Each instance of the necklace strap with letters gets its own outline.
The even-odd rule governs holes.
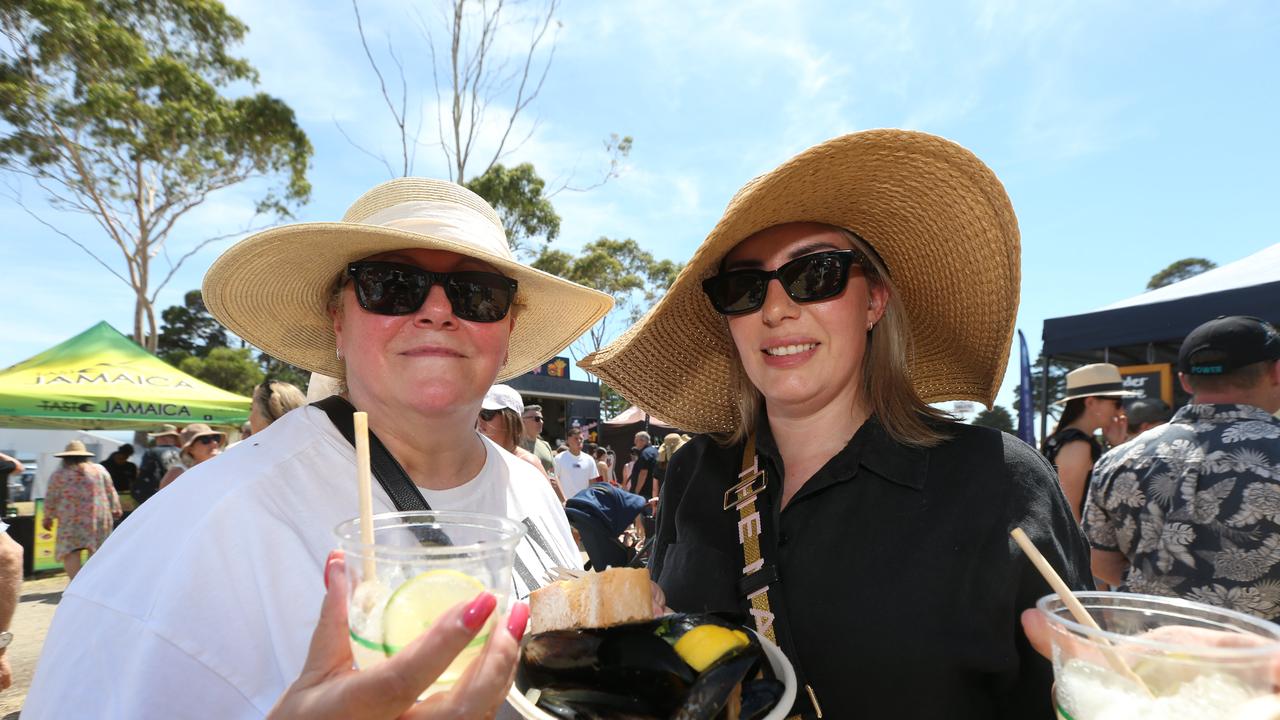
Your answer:
[[[776,645],[778,644],[774,626],[775,616],[769,598],[770,586],[780,581],[776,565],[766,562],[762,549],[761,538],[764,532],[764,524],[756,502],[757,496],[767,488],[768,480],[755,451],[755,436],[753,432],[748,437],[744,446],[741,469],[736,484],[724,493],[724,507],[726,511],[735,509],[739,512],[738,539],[742,549],[744,563],[739,586],[740,593],[750,602],[750,612],[758,633]],[[823,718],[822,710],[812,686],[806,683],[804,687],[816,717]],[[787,720],[798,720],[802,715],[795,715]],[[792,659],[793,664],[799,669],[798,660]]]

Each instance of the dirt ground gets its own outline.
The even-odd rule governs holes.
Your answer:
[[[55,575],[28,579],[24,582],[19,606],[16,611],[11,630],[14,634],[14,640],[6,652],[13,674],[13,685],[8,689],[0,693],[0,720],[13,720],[17,718],[26,696],[45,636],[57,605],[68,582],[66,575],[60,572]]]

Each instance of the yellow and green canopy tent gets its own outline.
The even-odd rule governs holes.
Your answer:
[[[238,425],[247,420],[252,399],[217,388],[164,363],[105,322],[100,322],[82,333],[21,363],[0,372],[0,427],[80,429],[153,429],[165,423],[181,426],[192,421],[215,425]]]

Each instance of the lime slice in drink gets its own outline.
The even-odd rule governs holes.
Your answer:
[[[412,578],[397,588],[388,600],[383,615],[383,642],[388,656],[397,652],[424,632],[448,610],[457,604],[470,601],[486,589],[481,582],[462,572],[450,569],[437,569],[424,572]],[[488,632],[473,639],[471,645],[483,644]]]

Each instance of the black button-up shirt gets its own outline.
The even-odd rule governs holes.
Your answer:
[[[762,548],[778,575],[769,592],[778,640],[804,682],[812,685],[826,718],[1034,719],[1051,717],[1052,666],[1028,645],[1018,615],[1051,590],[1009,536],[1010,529],[1021,526],[1071,587],[1085,589],[1090,575],[1087,548],[1050,467],[1039,453],[1009,434],[961,424],[946,425],[950,438],[932,449],[909,448],[892,440],[874,418],[865,423],[843,450],[811,477],[780,513],[783,467],[763,413],[756,438],[759,460],[769,484],[756,500],[763,520]],[[738,590],[744,562],[738,539],[738,511],[723,509],[725,490],[734,485],[742,463],[743,446],[722,447],[703,435],[687,444],[672,458],[663,488],[651,572],[674,610],[747,612],[748,604]],[[812,712],[802,689],[795,711]]]

